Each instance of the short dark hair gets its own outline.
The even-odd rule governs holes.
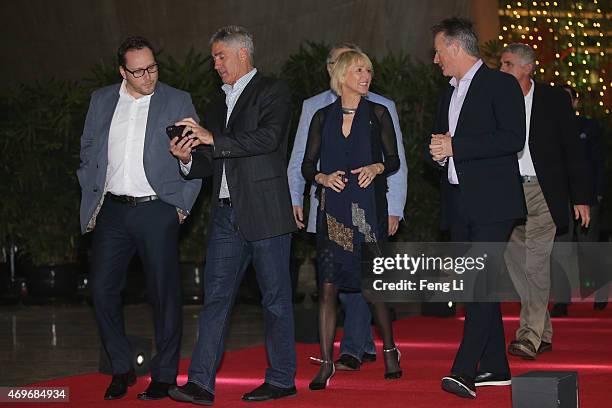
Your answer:
[[[138,50],[146,48],[150,49],[155,57],[155,51],[153,47],[149,41],[143,37],[136,36],[126,38],[118,49],[117,54],[118,65],[125,67],[126,59],[125,61],[125,56],[128,51],[134,50]]]
[[[453,40],[456,40],[464,50],[470,55],[476,57],[480,56],[478,44],[478,38],[476,33],[473,28],[473,24],[469,19],[453,17],[444,20],[430,28],[434,37],[439,33],[443,33],[448,43]]]

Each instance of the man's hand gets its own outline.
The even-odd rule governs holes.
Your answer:
[[[192,118],[185,118],[175,123],[176,127],[177,126],[185,125],[185,128],[183,132],[184,137],[188,132],[192,132],[189,137],[197,141],[194,145],[194,147],[201,144],[210,145],[214,145],[213,134],[206,129],[202,127]]]
[[[575,220],[581,219],[581,226],[587,228],[589,228],[588,227],[590,223],[590,207],[587,205],[574,205],[574,210]]]
[[[179,159],[183,164],[187,164],[190,162],[192,149],[194,148],[196,142],[198,142],[197,139],[192,139],[189,137],[185,137],[179,140],[178,136],[170,140],[170,153]]]
[[[398,230],[400,217],[398,216],[389,215],[388,218],[388,236],[393,236],[397,231]]]
[[[303,210],[301,206],[293,205],[293,213],[298,229],[303,229],[305,225],[303,222]]]
[[[431,156],[433,160],[438,162],[444,160],[444,159],[453,155],[452,146],[452,141],[451,136],[449,132],[443,134],[432,134],[431,141],[429,147]]]
[[[181,223],[182,225],[187,217],[185,216],[187,215],[182,214],[181,212],[177,212],[178,217],[180,225]]]
[[[322,173],[317,174],[315,177],[315,181],[319,184],[323,185],[325,187],[330,188],[334,191],[339,193],[346,187],[344,173],[346,172],[338,170],[338,171],[332,173],[327,175]]]

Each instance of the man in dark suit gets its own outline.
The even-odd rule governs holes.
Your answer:
[[[189,138],[171,141],[171,151],[179,158],[183,171],[188,178],[213,176],[213,205],[211,233],[206,260],[204,284],[204,307],[199,316],[199,338],[192,356],[187,384],[170,390],[172,399],[200,404],[213,404],[216,372],[223,354],[225,335],[236,293],[247,266],[252,260],[262,293],[265,328],[265,340],[270,367],[266,370],[265,383],[243,396],[244,401],[262,401],[296,395],[294,377],[296,368],[293,313],[289,265],[290,233],[296,230],[286,172],[287,143],[291,112],[289,90],[283,83],[263,76],[253,67],[253,43],[251,35],[242,27],[226,26],[215,33],[210,42],[216,70],[222,79],[225,97],[211,102],[201,127],[192,117],[176,123],[187,126],[185,132],[193,132]]]
[[[580,115],[576,117],[579,137],[587,153],[587,158],[591,171],[591,184],[593,191],[590,210],[590,222],[588,228],[584,228],[573,219],[569,221],[569,227],[566,233],[557,234],[554,242],[571,242],[575,240],[581,243],[596,242],[600,241],[601,219],[601,206],[606,184],[605,175],[606,163],[605,150],[603,144],[602,130],[597,120]],[[560,317],[568,315],[568,309],[571,299],[571,289],[567,273],[558,258],[562,258],[561,254],[557,256],[555,249],[559,247],[554,245],[551,257],[551,276],[552,292],[556,302],[550,311],[550,317]],[[591,273],[596,272],[594,277],[596,290],[594,296],[594,310],[603,310],[607,306],[609,293],[609,284],[605,281],[604,276],[597,276],[605,272],[597,270],[587,272]],[[578,95],[572,87],[567,85],[562,87],[570,96],[574,110],[579,110],[579,100]]]
[[[148,298],[154,309],[156,355],[151,362],[152,381],[147,390],[139,395],[139,400],[166,398],[169,386],[175,384],[179,361],[182,319],[178,257],[178,228],[189,212],[200,190],[201,180],[186,181],[180,175],[176,161],[168,151],[165,127],[186,115],[196,116],[189,94],[158,82],[158,70],[152,46],[142,37],[127,38],[118,50],[119,70],[124,82],[97,90],[92,95],[81,141],[81,162],[77,174],[82,190],[80,217],[82,233],[94,230],[93,236],[90,281],[93,302],[103,344],[109,356],[114,377],[105,394],[105,399],[120,399],[135,381],[132,352],[124,329],[120,293],[125,286],[127,266],[134,253],[138,253],[144,266]]]
[[[506,256],[506,261],[511,279],[521,299],[521,313],[520,326],[516,333],[516,339],[510,343],[508,350],[510,354],[527,359],[535,359],[538,354],[552,350],[552,327],[548,310],[550,286],[550,258],[556,232],[567,230],[569,217],[568,211],[570,200],[573,205],[575,219],[580,219],[583,227],[589,227],[589,208],[592,198],[592,188],[591,177],[585,149],[579,139],[577,125],[569,96],[562,88],[534,82],[531,77],[536,65],[536,55],[529,45],[516,43],[505,47],[501,57],[501,71],[511,74],[518,80],[524,97],[527,131],[526,143],[518,158],[528,213],[525,225],[517,225],[512,234]]]
[[[478,40],[470,21],[453,18],[445,20],[433,27],[435,53],[434,62],[440,66],[444,75],[452,78],[449,86],[440,97],[433,133],[429,142],[431,160],[443,170],[441,180],[441,227],[450,230],[451,240],[457,242],[506,242],[516,222],[525,216],[525,206],[515,154],[522,149],[525,139],[525,113],[520,87],[512,76],[488,69],[479,57]],[[442,378],[442,389],[462,397],[476,398],[476,385],[506,385],[510,383],[510,371],[505,352],[505,339],[499,302],[472,302],[465,304],[465,318],[463,338],[449,376]],[[492,268],[486,271],[488,275],[497,272]]]

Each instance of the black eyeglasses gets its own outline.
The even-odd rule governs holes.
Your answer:
[[[131,74],[132,74],[134,78],[138,78],[144,76],[145,72],[145,71],[149,73],[150,74],[154,73],[158,71],[158,65],[159,64],[155,63],[144,69],[139,69],[132,71],[128,69],[128,68],[124,66],[124,70],[125,70]]]

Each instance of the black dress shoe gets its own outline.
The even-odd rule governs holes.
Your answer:
[[[137,398],[140,400],[157,400],[165,398],[169,396],[168,393],[169,387],[177,385],[174,383],[167,383],[152,381],[144,392],[138,394]]]
[[[476,390],[474,382],[470,377],[457,375],[452,375],[443,377],[441,385],[443,390],[456,395],[460,397],[473,399],[476,398]]]
[[[558,303],[554,304],[550,312],[550,317],[563,317],[568,316],[568,304],[566,303]]]
[[[263,384],[252,391],[243,395],[242,400],[250,402],[257,402],[277,399],[294,396],[298,393],[295,387],[284,388],[278,387],[272,385],[267,383],[263,383]]]
[[[364,352],[362,356],[361,363],[368,363],[375,362],[376,360],[376,355],[377,354],[373,353]]]
[[[134,385],[136,382],[136,377],[133,369],[126,373],[113,375],[111,383],[107,389],[104,396],[104,400],[110,400],[119,399],[126,395],[128,387]]]
[[[511,342],[508,347],[508,353],[515,356],[521,357],[527,360],[535,360],[537,356],[537,352],[534,345],[530,341],[526,339],[519,339]]]
[[[607,307],[608,303],[607,301],[602,301],[604,302],[594,302],[593,307],[593,309],[598,311],[602,311]]]
[[[182,386],[171,386],[168,390],[168,394],[173,400],[181,402],[190,402],[199,405],[212,405],[214,401],[214,395],[198,385],[192,382],[188,382]]]
[[[541,354],[545,352],[549,352],[552,351],[552,343],[541,341],[540,345],[537,351],[537,354]]]
[[[361,364],[358,359],[350,355],[346,354],[342,354],[338,360],[334,363],[337,370],[346,371],[356,371],[360,370],[360,366]]]
[[[511,378],[510,374],[498,374],[487,372],[478,373],[474,379],[474,383],[475,387],[484,386],[506,386],[511,385]]]

